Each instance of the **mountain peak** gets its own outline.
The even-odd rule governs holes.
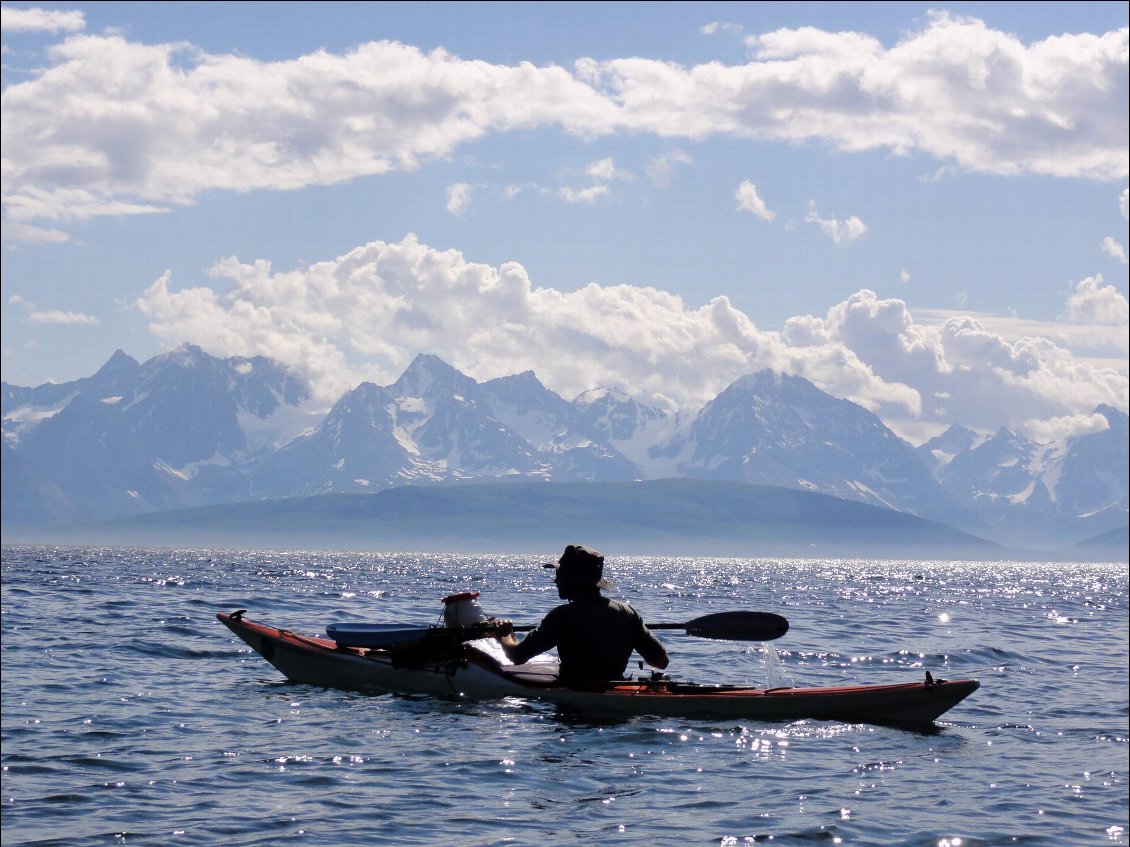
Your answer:
[[[596,387],[583,392],[573,400],[573,404],[582,408],[598,403],[607,399],[617,403],[629,403],[633,399],[624,391],[618,388],[608,387]]]
[[[200,346],[186,342],[168,351],[149,359],[143,366],[147,372],[156,369],[160,370],[167,365],[183,368],[190,368],[197,367],[207,362],[216,362],[221,361],[205,352]]]
[[[1094,413],[1099,414],[1106,418],[1112,425],[1119,421],[1125,422],[1129,418],[1127,414],[1106,404],[1100,404],[1095,408]]]
[[[922,451],[942,450],[948,453],[956,454],[976,446],[984,439],[975,432],[959,424],[952,424],[945,431],[922,444],[918,449]]]
[[[823,394],[814,384],[804,377],[788,374],[768,369],[764,369],[738,378],[725,390],[746,391],[761,395],[777,396],[783,393],[799,392],[805,396]]]
[[[430,354],[418,354],[412,361],[394,384],[388,388],[394,396],[424,397],[436,390],[444,394],[465,391],[477,385],[475,381],[462,373],[437,356]]]
[[[529,369],[517,374],[496,378],[483,383],[484,387],[497,387],[506,386],[512,388],[542,390],[546,390],[544,385],[536,375],[532,369]]]
[[[95,378],[102,377],[115,376],[124,374],[135,373],[140,369],[140,364],[133,358],[120,349],[117,349],[107,362],[96,372]]]

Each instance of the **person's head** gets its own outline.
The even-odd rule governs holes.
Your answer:
[[[589,594],[599,593],[600,589],[609,589],[613,587],[603,576],[604,557],[602,553],[580,545],[568,545],[557,563],[546,563],[545,568],[552,568],[556,571],[555,582],[561,599],[571,599]]]

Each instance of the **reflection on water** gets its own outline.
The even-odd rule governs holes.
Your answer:
[[[481,702],[331,691],[290,684],[215,621],[214,611],[247,608],[256,619],[315,635],[336,619],[432,624],[446,594],[479,590],[485,611],[532,624],[558,601],[538,557],[72,549],[3,548],[3,844],[270,844],[294,840],[316,845],[461,844],[892,844],[1127,844],[1127,575],[1117,565],[618,558],[608,563],[619,592],[649,620],[682,621],[715,611],[753,609],[783,613],[792,626],[781,641],[752,646],[664,634],[676,678],[771,686],[905,681],[923,676],[979,678],[984,686],[929,733],[832,722],[699,721],[641,716],[598,721],[518,698]]]

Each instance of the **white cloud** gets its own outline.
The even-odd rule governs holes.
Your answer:
[[[673,294],[646,287],[589,285],[569,293],[535,286],[522,266],[512,262],[496,267],[467,261],[460,252],[435,250],[410,237],[398,243],[372,242],[335,259],[277,273],[268,262],[242,263],[233,258],[217,263],[212,273],[222,284],[173,290],[166,273],[137,302],[158,337],[171,346],[190,340],[219,355],[268,355],[308,375],[329,400],[366,378],[388,385],[418,352],[433,352],[479,380],[534,369],[546,385],[568,398],[595,385],[615,385],[690,410],[708,401],[737,377],[766,367],[803,376],[835,396],[846,397],[882,415],[898,432],[953,420],[978,429],[1030,426],[1028,422],[1090,414],[1099,403],[1128,408],[1127,372],[1091,365],[1045,337],[1004,338],[973,317],[955,315],[932,325],[916,320],[904,302],[861,291],[819,316],[803,315],[788,320],[781,332],[762,330],[723,296],[694,307]]]
[[[1126,251],[1123,245],[1110,236],[1106,236],[1100,245],[1100,249],[1105,253],[1123,264],[1127,264],[1128,262]]]
[[[651,161],[648,166],[647,173],[653,184],[662,187],[669,185],[674,174],[676,166],[693,164],[693,160],[686,152],[680,149],[675,149],[670,152]]]
[[[603,184],[576,189],[567,186],[558,189],[557,195],[568,202],[575,203],[593,204],[601,197],[606,196],[609,192],[609,187]]]
[[[808,223],[812,223],[818,225],[822,232],[830,238],[838,246],[847,246],[861,238],[867,233],[868,228],[856,215],[843,220],[821,218],[816,210],[815,203],[810,201],[804,220]]]
[[[1130,189],[1124,188],[1120,196],[1119,204],[1121,214],[1124,219],[1130,219],[1130,197]]]
[[[776,213],[770,210],[759,196],[755,184],[744,180],[735,191],[736,208],[741,211],[747,211],[764,220],[770,222],[776,217]]]
[[[55,33],[60,31],[75,32],[85,29],[85,19],[82,11],[47,10],[36,8],[19,9],[3,5],[0,9],[0,32],[9,33],[44,32]]]
[[[1109,429],[1109,420],[1098,412],[1087,415],[1074,415],[1051,418],[1047,420],[1031,420],[1023,422],[1019,427],[1026,435],[1039,443],[1047,443],[1069,437],[1102,432]]]
[[[715,21],[702,26],[699,31],[703,34],[710,36],[722,32],[727,32],[740,34],[744,29],[742,25],[736,23]]]
[[[58,310],[39,310],[35,303],[18,294],[8,297],[7,304],[21,308],[27,313],[25,321],[31,324],[100,325],[100,321],[95,317],[81,313]]]
[[[555,194],[570,203],[578,203],[593,204],[602,197],[607,196],[610,192],[610,185],[613,181],[633,179],[633,175],[628,171],[617,168],[614,163],[612,158],[608,157],[589,164],[584,172],[592,183],[584,187],[562,186]]]
[[[1130,338],[1124,328],[1119,325],[1026,319],[1015,315],[1005,316],[959,310],[920,308],[914,311],[915,320],[924,327],[939,328],[952,319],[973,318],[988,332],[1012,344],[1026,338],[1044,338],[1057,346],[1071,351],[1077,360],[1087,362],[1100,369],[1112,369],[1126,373],[1130,359]]]
[[[900,281],[905,284],[911,282],[911,274],[906,270],[904,269],[900,271],[899,277]]]
[[[96,217],[162,213],[167,212],[168,208],[107,198],[85,189],[56,189],[48,191],[31,185],[18,194],[5,199],[5,209],[8,219],[13,221],[46,220],[67,223],[86,220]]]
[[[632,176],[629,172],[619,169],[615,165],[611,156],[591,163],[586,169],[586,173],[595,181],[600,182],[609,182],[619,179],[627,179]]]
[[[26,317],[29,322],[35,324],[60,324],[83,325],[100,325],[99,319],[95,317],[81,313],[55,310],[49,311],[33,311]]]
[[[456,216],[462,218],[470,204],[471,200],[472,187],[467,183],[460,182],[451,185],[447,188],[446,195],[447,200],[446,205],[447,211]]]
[[[7,211],[47,201],[42,214],[65,220],[68,191],[85,191],[95,200],[87,214],[123,214],[190,202],[208,191],[288,190],[418,167],[488,134],[556,127],[585,140],[616,133],[690,139],[724,136],[753,140],[820,141],[842,151],[920,152],[952,167],[997,174],[1033,173],[1072,178],[1125,179],[1128,171],[1127,114],[1128,31],[1060,36],[1029,44],[975,20],[934,13],[923,30],[906,34],[891,48],[859,33],[830,33],[808,28],[775,31],[751,38],[752,60],[732,67],[715,62],[689,67],[649,58],[579,59],[571,70],[556,66],[498,65],[386,41],[363,44],[340,55],[323,51],[275,62],[205,52],[184,44],[141,44],[117,34],[72,35],[50,50],[51,62],[26,81],[4,88],[4,206]]]
[[[64,231],[28,225],[14,221],[5,220],[0,223],[0,239],[4,244],[27,243],[63,243],[70,240],[70,235]]]
[[[1119,326],[1125,327],[1130,319],[1130,305],[1125,297],[1113,285],[1104,285],[1101,273],[1080,281],[1067,299],[1067,311],[1068,319],[1075,322]]]
[[[827,317],[809,330],[829,343],[845,345],[883,381],[912,386],[923,397],[938,398],[912,420],[891,412],[886,420],[894,426],[932,422],[957,422],[980,429],[996,429],[1003,425],[1031,431],[1030,421],[1090,413],[1101,402],[1126,410],[1128,401],[1128,383],[1125,362],[1120,370],[1095,366],[1076,358],[1070,351],[1043,337],[1022,337],[1012,341],[991,331],[976,318],[956,315],[933,327],[916,321],[902,300],[881,300],[871,291],[861,291],[829,310]]]

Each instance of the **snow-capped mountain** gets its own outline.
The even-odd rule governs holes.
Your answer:
[[[285,367],[266,359],[218,359],[188,345],[140,364],[120,351],[90,378],[33,388],[0,385],[3,408],[3,515],[6,526],[88,521],[185,506],[474,481],[608,482],[677,477],[762,484],[816,492],[910,513],[1014,544],[1067,544],[1123,527],[1127,520],[1127,415],[1101,406],[1107,430],[1041,445],[1005,430],[989,438],[958,426],[916,449],[894,435],[879,418],[850,401],[833,398],[802,378],[765,371],[738,379],[695,416],[650,407],[617,388],[593,389],[568,402],[542,385],[532,370],[480,383],[434,356],[420,355],[391,386],[363,383],[340,398],[327,413],[316,409],[307,385]]]
[[[623,480],[636,478],[638,469],[604,442],[580,431],[576,409],[542,385],[530,371],[480,384],[434,356],[418,355],[394,384],[382,388],[367,382],[342,398],[318,427],[280,449],[255,458],[252,475],[254,495],[266,497],[373,491],[396,485],[499,479],[535,479],[548,481]]]
[[[1046,479],[1053,500],[1065,514],[1086,518],[1111,509],[1120,509],[1125,516],[1128,505],[1127,491],[1130,481],[1130,417],[1105,404],[1097,407],[1094,411],[1106,418],[1109,426],[1103,431],[1070,437],[1056,462],[1049,464]]]
[[[142,365],[119,349],[93,376],[66,383],[49,383],[33,388],[13,386],[3,383],[0,393],[0,414],[3,418],[4,441],[15,446],[24,434],[45,420],[59,413],[73,398],[84,395],[107,400],[124,395],[135,381]]]
[[[678,462],[680,477],[735,481],[815,491],[936,519],[954,519],[955,509],[909,445],[887,428],[878,417],[850,401],[833,398],[803,378],[765,371],[739,378],[706,406],[693,422],[658,450]]]
[[[366,382],[344,395],[317,426],[276,449],[264,451],[250,460],[247,472],[250,496],[258,499],[364,490],[379,490],[390,485],[402,468],[412,465],[412,456],[398,436],[396,422],[391,410],[396,404],[387,389]]]
[[[3,439],[34,484],[21,510],[43,513],[43,519],[108,517],[229,498],[240,493],[229,489],[226,476],[217,486],[215,470],[244,461],[257,446],[287,439],[292,429],[310,422],[301,420],[309,392],[299,379],[276,363],[263,358],[216,359],[194,346],[186,345],[140,365],[119,350],[93,377],[28,390],[4,385]],[[50,490],[50,498],[35,493]],[[9,516],[8,496],[3,511]]]
[[[677,467],[657,448],[672,438],[686,419],[680,412],[669,413],[661,409],[643,404],[623,391],[615,388],[596,388],[584,392],[573,400],[572,405],[579,414],[579,425],[582,431],[601,437],[630,461],[648,478],[656,479],[677,476]]]
[[[490,380],[480,386],[480,402],[498,422],[524,439],[535,448],[541,461],[548,467],[550,480],[558,481],[628,481],[641,476],[640,469],[618,449],[616,442],[600,429],[589,427],[580,409],[545,387],[531,370],[517,375]]]
[[[939,476],[945,467],[957,456],[983,443],[987,439],[975,432],[957,424],[953,424],[944,433],[931,439],[916,449],[917,454],[935,476]]]
[[[957,454],[938,470],[938,478],[945,488],[961,501],[974,502],[980,499],[1005,499],[1013,503],[1022,502],[1044,505],[1050,503],[1049,492],[1039,477],[1046,448],[1006,428],[1001,428],[996,434]]]
[[[1004,428],[985,440],[961,438],[970,445],[936,470],[939,481],[952,498],[972,509],[997,537],[1014,544],[1047,543],[1066,537],[1077,541],[1126,525],[1128,509],[1128,416],[1104,404],[1094,411],[1107,419],[1108,429],[1041,444]]]

